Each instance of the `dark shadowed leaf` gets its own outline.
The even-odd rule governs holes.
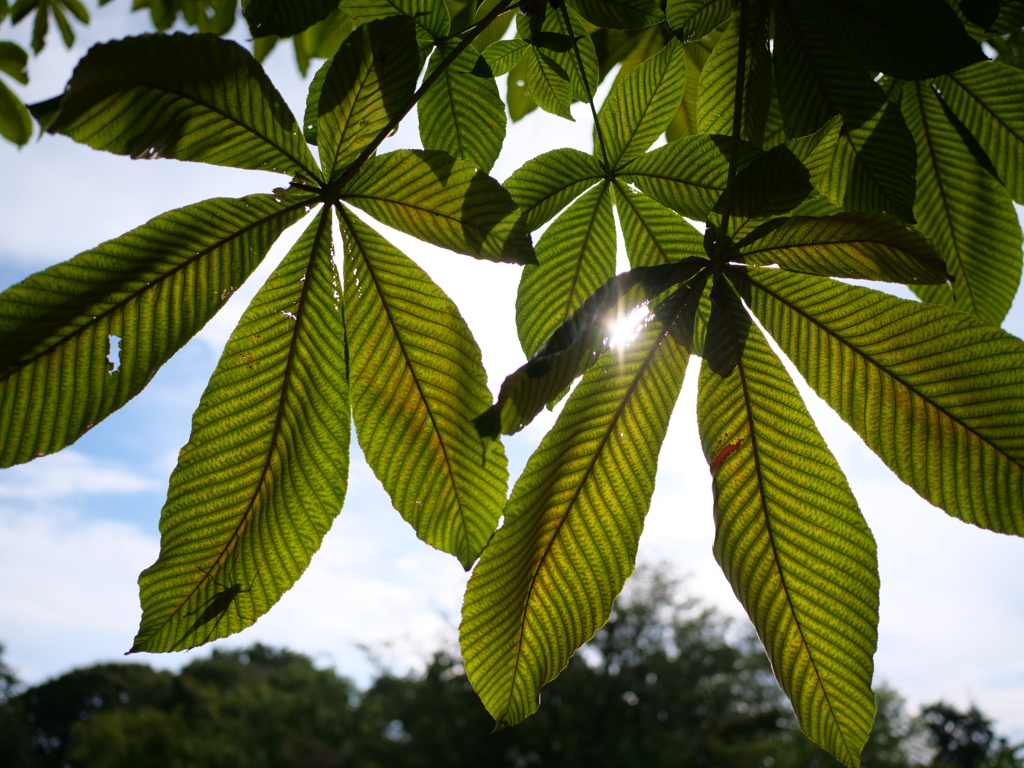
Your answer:
[[[411,103],[419,68],[413,24],[404,16],[372,22],[357,29],[340,48],[323,77],[317,110],[318,118],[317,139],[325,175],[337,179],[385,126]],[[312,87],[316,87],[319,74]]]
[[[569,7],[587,21],[597,26],[616,29],[631,29],[649,26],[663,21],[665,17],[657,0],[567,0]]]
[[[683,379],[688,355],[660,321],[650,321],[626,348],[608,350],[584,377],[567,402],[553,429],[545,436],[513,490],[505,511],[505,522],[483,554],[470,579],[463,606],[460,642],[468,678],[499,727],[516,724],[537,709],[540,688],[559,673],[575,650],[606,622],[614,599],[634,566],[637,544],[654,486],[658,453]]]
[[[0,134],[13,143],[23,145],[28,142],[32,135],[33,127],[31,115],[19,98],[0,79]]]
[[[270,35],[287,37],[302,31],[325,18],[338,7],[338,0],[250,0],[242,9],[251,33],[255,38]]]
[[[189,442],[181,449],[161,517],[161,550],[157,562],[139,576],[143,617],[131,652],[184,650],[239,631],[267,612],[301,576],[341,508],[347,485],[350,422],[344,328],[339,301],[341,286],[332,256],[330,210],[324,207],[258,293],[234,330],[194,415]]]
[[[821,186],[822,193],[849,210],[874,210],[892,213],[905,221],[913,222],[915,152],[913,139],[896,104],[890,101],[864,70],[843,53],[838,43],[824,30],[790,9],[799,5],[793,0],[782,0],[775,14],[775,42],[773,50],[778,95],[786,135],[801,136],[815,132],[827,121],[837,115],[843,115],[843,126],[831,172]]]
[[[698,423],[703,450],[711,470],[716,531],[714,554],[761,637],[778,681],[789,697],[803,731],[850,768],[860,767],[860,754],[868,738],[876,710],[871,685],[877,637],[879,581],[875,542],[841,470],[817,430],[788,374],[731,289],[716,292],[706,338],[698,392]]]
[[[451,300],[411,260],[344,209],[340,213],[345,244],[345,320],[348,336],[352,410],[359,442],[369,464],[383,484],[396,508],[426,543],[456,556],[467,570],[484,547],[497,524],[506,496],[507,478],[506,459],[500,443],[492,444],[487,452],[472,420],[491,402],[479,348]]]
[[[925,300],[948,305],[977,315],[996,324],[1001,323],[1016,295],[1022,271],[1021,228],[1011,200],[1002,185],[985,170],[965,144],[955,125],[951,122],[934,90],[926,82],[902,83],[896,97],[917,144],[918,188],[914,209],[920,231],[931,240],[945,257],[952,284],[916,288],[915,292]]]
[[[521,264],[536,263],[529,232],[510,194],[489,176],[478,171],[472,164],[438,151],[399,150],[370,160],[342,191],[343,198],[393,227],[426,241],[454,251],[494,261]]]
[[[270,196],[258,195],[237,200],[215,199],[163,214],[131,232],[34,275],[0,294],[0,437],[0,464],[10,466],[62,449],[140,392],[163,364],[204,326],[257,266],[282,230],[305,214],[304,203],[283,204]]]
[[[918,80],[948,73],[985,59],[980,47],[967,33],[955,12],[945,0],[816,0],[802,0],[806,13],[815,13],[830,29],[849,54],[866,67],[901,79]]]
[[[832,280],[773,269],[748,269],[750,307],[811,386],[862,438],[899,477],[930,502],[965,521],[1000,532],[1024,535],[1024,401],[1024,342],[975,317],[937,305],[914,302]]]
[[[421,33],[420,39],[431,39],[441,38],[448,34],[450,21],[448,12],[443,0],[341,0],[340,8],[342,12],[366,21],[402,15],[411,17]]]
[[[313,180],[319,177],[317,166],[286,103],[251,54],[235,43],[211,36],[174,34],[141,36],[94,46],[77,66],[61,101],[60,112],[48,129],[51,133],[62,133],[91,147],[137,158],[165,157],[236,167],[277,171]]]

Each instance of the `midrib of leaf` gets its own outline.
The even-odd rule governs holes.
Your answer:
[[[41,350],[31,357],[16,364],[3,374],[4,379],[35,362],[40,358],[51,353],[54,349],[67,343],[95,324],[102,321],[136,299],[195,263],[223,245],[275,219],[293,212],[309,204],[309,199],[289,207],[282,209],[243,228],[232,232],[230,236],[222,239],[202,250],[152,281],[137,290],[80,326],[70,333],[61,337],[54,343]]]
[[[353,194],[346,194],[342,193],[342,200],[355,199],[363,199],[374,200],[389,205],[393,205],[426,213],[430,216],[444,219],[455,223],[456,228],[470,229],[484,234],[484,242],[491,232],[468,222],[440,213],[433,209],[423,207],[412,203],[379,196],[361,193]]]
[[[944,221],[952,246],[952,251],[960,270],[960,275],[964,278],[960,282],[965,286],[971,307],[978,307],[971,281],[966,279],[967,271],[963,262],[959,241],[948,202],[948,198],[940,169],[941,165],[936,158],[927,112],[920,91],[922,85],[918,82],[913,82],[914,97],[917,102],[923,128],[924,139],[927,146],[935,180],[935,186],[942,203],[942,207],[945,214]]]
[[[288,397],[293,366],[294,353],[299,341],[303,320],[305,315],[306,299],[312,280],[306,279],[303,284],[295,314],[294,328],[289,342],[279,399],[264,461],[249,501],[241,515],[241,519],[225,543],[210,568],[207,576],[199,580],[182,605],[186,604],[213,575],[219,562],[229,551],[235,541],[247,525],[253,508],[260,497],[274,455],[278,453],[276,444],[280,429],[284,410],[282,404]],[[319,254],[318,246],[324,236],[324,228],[329,219],[329,209],[325,206],[318,215],[320,219],[318,225],[316,235],[311,245],[311,254],[304,273],[308,277]],[[153,634],[157,633],[173,618],[173,612]]]
[[[309,174],[310,179],[320,178],[318,171],[311,170],[305,163],[294,156],[269,138],[253,126],[243,124],[229,114],[211,104],[201,101],[195,97],[180,92],[165,86],[137,85],[132,88],[145,88],[169,94],[198,105],[226,119],[249,133],[258,137],[279,151],[286,157],[293,161],[298,167]]]
[[[812,315],[803,311],[769,288],[758,282],[751,280],[740,272],[732,272],[752,284],[758,290],[770,296],[776,301],[807,320],[828,337],[835,340],[866,362],[870,369],[881,369],[893,380],[941,414],[968,434],[974,436],[1010,463],[1024,469],[1024,465],[1011,457],[976,431],[956,418],[945,409],[897,374],[875,362],[872,358],[847,342],[845,338],[833,333]]]
[[[609,184],[606,180],[602,185],[589,219],[586,234],[580,244],[579,253],[585,253],[591,237],[594,221],[600,210],[602,201],[609,190]],[[562,314],[563,318],[569,316],[573,311],[572,300],[579,282],[583,259],[577,257],[574,269],[571,287],[566,295],[565,308]]]
[[[564,525],[569,519],[590,476],[599,463],[603,450],[614,432],[619,419],[625,411],[636,389],[639,385],[657,352],[692,298],[693,289],[690,294],[681,304],[673,316],[664,320],[664,327],[656,343],[652,344],[642,364],[614,410],[614,414],[591,457],[582,476],[577,483],[571,498],[546,544],[529,581],[529,587],[524,601],[523,614],[518,627],[516,646],[516,657],[511,680],[517,680],[523,645],[522,640],[531,610],[531,600],[535,585],[538,583],[538,575],[548,558],[552,548],[557,540]],[[511,707],[516,688],[514,684],[509,687],[509,693],[503,713],[507,713]],[[660,322],[657,318],[649,322]]]
[[[778,565],[782,560],[775,542],[775,534],[772,526],[771,517],[768,513],[769,504],[765,491],[756,426],[757,422],[753,413],[746,372],[742,357],[742,350],[737,336],[733,314],[729,307],[730,302],[723,302],[734,353],[743,393],[744,408],[750,431],[751,445],[764,524],[774,560],[774,569],[778,576],[788,606],[793,616],[797,618],[800,614],[792,600],[785,570]],[[803,621],[794,621],[802,643],[812,666],[817,684],[821,689],[828,706],[829,715],[847,754],[853,754],[846,741],[845,734],[836,717],[828,689],[820,672],[811,645],[804,636]]]
[[[623,199],[632,211],[644,230],[649,236],[650,241],[654,244],[666,263],[670,263],[672,260],[662,248],[661,243],[659,239],[649,225],[646,219],[634,204],[632,198],[625,192],[617,178],[613,182],[619,194],[619,198]]]
[[[389,323],[394,330],[395,336],[401,350],[403,363],[414,382],[421,401],[429,417],[432,429],[444,458],[444,463],[459,510],[459,521],[462,528],[465,542],[470,542],[470,533],[467,526],[465,516],[462,512],[464,508],[448,454],[447,448],[428,398],[421,385],[419,377],[413,372],[409,363],[410,358],[400,332],[400,326],[393,318],[390,302],[381,300],[381,304],[384,308]],[[364,250],[357,231],[350,223],[350,214],[342,205],[336,205],[339,217],[343,219],[350,236],[359,244],[361,250]],[[370,259],[363,258],[364,263],[373,280],[378,295],[383,297],[388,294],[382,288]]]

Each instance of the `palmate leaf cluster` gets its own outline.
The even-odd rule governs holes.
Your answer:
[[[400,513],[423,540],[473,569],[462,610],[461,643],[468,678],[499,726],[514,725],[537,709],[539,691],[604,623],[634,564],[661,447],[692,354],[701,357],[696,417],[714,492],[715,556],[748,613],[804,731],[845,764],[857,765],[875,713],[871,684],[877,635],[879,581],[874,537],[776,349],[905,483],[948,514],[996,532],[1024,534],[1024,343],[999,329],[1021,280],[1021,231],[1013,205],[1024,189],[1024,76],[1012,64],[1024,3],[849,0],[571,0],[559,4],[430,0],[250,1],[244,15],[263,54],[277,37],[293,36],[302,66],[322,55],[300,124],[250,53],[211,34],[143,36],[97,46],[80,62],[62,96],[32,108],[46,130],[131,158],[172,158],[283,174],[274,193],[204,201],[166,214],[0,294],[0,456],[5,467],[62,449],[134,396],[251,274],[283,230],[307,216],[304,232],[244,312],[200,401],[161,516],[161,556],[140,578],[143,618],[131,652],[183,650],[241,630],[268,611],[303,572],[344,501],[352,435]],[[370,218],[458,254],[523,266],[514,318],[528,362],[505,380],[493,405],[476,343],[456,307],[426,273],[368,223]],[[588,102],[595,118],[593,152],[562,148],[530,159],[501,185],[487,174],[502,150],[507,122],[538,108],[570,120],[573,101]],[[510,493],[500,434],[514,433],[572,391]],[[422,149],[376,151],[413,107],[418,110]],[[910,285],[922,303],[851,284],[849,278]],[[612,347],[610,325],[625,315],[641,318],[631,341]],[[592,98],[600,80],[616,75],[599,112]],[[620,236],[632,269],[614,274]],[[508,74],[504,101],[495,79]]]

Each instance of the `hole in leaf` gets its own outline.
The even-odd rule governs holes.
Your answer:
[[[112,334],[108,336],[108,351],[107,360],[109,369],[107,373],[112,374],[119,370],[120,366],[120,355],[122,338],[116,335]]]

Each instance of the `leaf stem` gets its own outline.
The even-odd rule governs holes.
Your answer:
[[[486,17],[482,20],[471,24],[456,32],[450,33],[443,40],[450,40],[464,35],[479,27],[481,28],[480,32],[494,20]],[[506,11],[516,10],[521,4],[521,0],[519,2],[515,2],[506,8]]]
[[[734,194],[735,179],[743,121],[743,109],[746,65],[748,20],[748,0],[740,0],[739,19],[739,32],[736,83],[731,148],[726,187],[723,194],[723,209],[720,228],[717,239],[714,263],[716,272],[720,272],[724,260],[728,228]]]
[[[388,135],[398,126],[423,96],[440,78],[445,72],[472,43],[475,38],[495,19],[509,8],[513,4],[513,0],[502,0],[477,24],[475,29],[468,33],[424,80],[420,87],[414,94],[407,106],[391,119],[371,142],[336,180],[332,181],[325,192],[332,202],[342,188],[358,173],[362,166],[372,155]]]
[[[573,30],[565,0],[557,0],[561,11],[566,28],[566,32],[571,42],[574,51],[579,72],[590,109],[592,114],[600,148],[605,171],[610,174],[611,168],[602,129],[598,117],[582,59]]]

